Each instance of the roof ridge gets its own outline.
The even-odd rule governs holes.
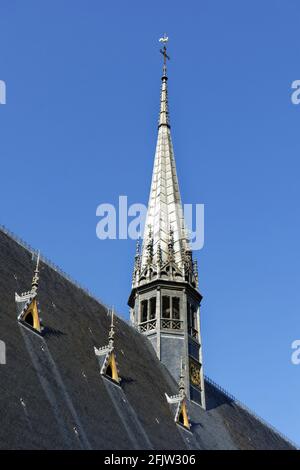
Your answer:
[[[289,443],[298,450],[300,450],[300,446],[280,431],[266,420],[260,416],[246,405],[225,389],[216,383],[216,382],[206,375],[204,375],[205,380],[216,388],[220,391],[227,397],[229,398],[235,403],[254,417],[264,425],[271,429],[274,432]]]

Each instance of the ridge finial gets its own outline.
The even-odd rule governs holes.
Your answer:
[[[112,307],[111,312],[111,322],[109,334],[109,348],[112,349],[114,348],[114,337],[115,333],[114,328],[114,307]]]
[[[40,255],[40,251],[38,251],[37,256],[36,269],[35,267],[34,275],[32,281],[32,283],[31,292],[36,293],[38,288],[39,278],[39,271]]]

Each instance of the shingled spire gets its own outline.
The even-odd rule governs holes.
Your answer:
[[[161,80],[160,109],[158,124],[158,132],[152,179],[142,249],[135,261],[132,289],[129,301],[131,321],[140,332],[148,336],[159,358],[167,367],[177,381],[180,374],[180,358],[184,357],[184,363],[188,365],[189,371],[185,378],[187,397],[205,406],[200,333],[199,308],[202,296],[198,290],[198,272],[189,243],[185,226],[171,134],[168,105],[167,46],[168,39],[166,35],[159,40],[164,45],[160,51],[163,56],[163,68]]]

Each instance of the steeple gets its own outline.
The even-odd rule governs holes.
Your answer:
[[[164,47],[160,51],[163,56],[163,67],[161,81],[160,108],[157,139],[149,201],[142,247],[136,254],[131,294],[128,302],[131,309],[131,321],[140,331],[148,336],[159,358],[168,367],[177,382],[180,372],[180,358],[184,357],[184,364],[192,364],[199,371],[200,381],[192,387],[190,377],[186,374],[186,390],[193,392],[193,399],[204,406],[204,383],[202,365],[199,314],[199,308],[202,296],[198,290],[198,274],[197,265],[193,258],[187,235],[176,169],[169,116],[168,102],[167,49],[168,38],[165,34],[160,40]]]
[[[153,241],[153,261],[157,263],[157,256],[158,248],[160,245],[163,263],[168,260],[169,253],[170,231],[173,235],[174,260],[180,269],[184,267],[184,252],[189,249],[186,231],[184,223],[183,213],[178,181],[176,170],[175,160],[170,127],[168,106],[167,71],[166,61],[169,59],[166,46],[168,39],[165,35],[161,40],[164,45],[160,52],[164,55],[160,102],[160,109],[158,125],[158,133],[152,179],[146,223],[147,236],[148,236],[150,227],[152,233]],[[141,259],[142,268],[146,265],[147,259],[147,238],[144,237],[144,242]]]

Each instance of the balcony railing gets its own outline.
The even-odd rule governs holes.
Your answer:
[[[172,319],[161,319],[161,329],[174,330],[182,330],[183,328],[183,322],[182,320]],[[153,319],[146,321],[139,324],[139,331],[142,333],[148,332],[152,330],[155,330],[157,326],[157,319]]]
[[[161,329],[167,329],[178,330],[182,330],[183,328],[183,322],[182,320],[172,319],[161,319]]]
[[[151,319],[153,320],[150,320],[143,322],[139,324],[139,330],[141,333],[153,330],[157,329],[156,328],[156,319]]]

